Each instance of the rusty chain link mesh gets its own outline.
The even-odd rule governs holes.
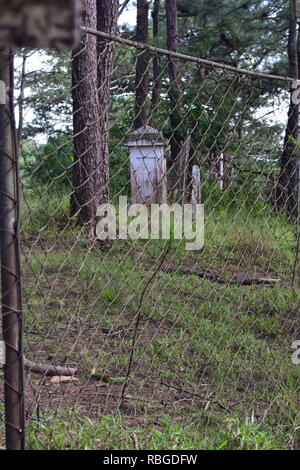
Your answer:
[[[112,240],[104,243],[89,235],[88,224],[80,227],[69,211],[73,194],[72,173],[74,165],[72,144],[71,57],[66,53],[55,54],[45,66],[45,55],[39,54],[40,66],[28,74],[28,82],[34,90],[28,97],[27,111],[33,124],[22,142],[21,173],[22,193],[22,216],[21,239],[25,321],[24,350],[30,367],[26,369],[27,447],[36,449],[133,448],[131,434],[136,433],[140,448],[253,448],[252,435],[259,434],[262,447],[294,447],[299,427],[298,389],[299,367],[292,362],[292,342],[300,339],[299,326],[297,239],[300,219],[286,211],[276,211],[276,191],[289,101],[290,82],[246,74],[184,59],[176,59],[180,77],[180,88],[170,83],[168,67],[173,59],[162,53],[146,50],[150,87],[147,99],[147,125],[158,130],[167,142],[165,150],[168,202],[192,203],[192,167],[199,167],[201,199],[205,212],[205,246],[199,251],[186,251],[184,240]],[[115,42],[114,70],[112,75],[109,129],[109,180],[110,200],[117,208],[119,196],[131,197],[131,179],[128,140],[135,129],[135,75],[137,60],[145,50]],[[153,99],[153,58],[159,59],[159,96]],[[77,369],[76,376],[47,375],[54,368]],[[182,149],[174,164],[171,148],[176,143]],[[45,102],[45,95],[52,97],[52,102]],[[45,367],[36,373],[37,364]]]

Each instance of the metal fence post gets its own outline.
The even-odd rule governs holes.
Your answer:
[[[0,50],[0,80],[6,93],[0,102],[0,230],[1,252],[1,284],[3,324],[3,338],[6,350],[6,363],[4,367],[5,422],[6,430],[6,448],[10,450],[20,450],[24,448],[25,427],[24,422],[24,379],[22,337],[23,323],[21,301],[19,243],[18,212],[19,197],[18,184],[18,164],[13,99],[13,52],[6,48]]]

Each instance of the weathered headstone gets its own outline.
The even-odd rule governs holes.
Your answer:
[[[165,149],[167,145],[167,141],[163,138],[162,133],[151,127],[147,126],[143,126],[130,135],[126,145],[130,148],[131,184],[132,204],[158,204],[167,202],[166,171],[166,160],[164,155]]]
[[[81,0],[0,0],[0,47],[11,48],[21,47],[40,48],[71,49],[75,47],[79,40],[80,36],[80,18]]]

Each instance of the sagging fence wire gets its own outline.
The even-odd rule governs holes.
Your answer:
[[[88,29],[81,48],[70,57],[68,53],[37,54],[43,63],[27,74],[22,66],[15,72],[19,86],[27,89],[19,108],[23,121],[20,166],[22,190],[21,213],[21,239],[25,324],[27,449],[132,448],[131,435],[135,431],[141,448],[166,447],[180,434],[179,447],[218,448],[226,430],[231,446],[235,447],[237,431],[242,425],[251,431],[260,428],[264,439],[290,446],[296,441],[298,412],[297,369],[291,362],[291,343],[299,337],[299,327],[297,238],[299,229],[296,208],[299,184],[293,187],[283,205],[278,204],[280,166],[292,79],[236,69],[227,65],[174,53]],[[175,209],[204,204],[204,246],[195,250],[187,250],[187,241],[178,236],[179,217],[170,217],[169,239],[164,239],[162,226],[156,238],[151,239],[151,220],[144,226],[139,225],[133,204],[140,204],[148,210],[152,204],[162,204]],[[115,219],[109,237],[99,240],[99,224],[108,210]],[[170,80],[170,64],[176,58],[176,84]],[[143,73],[137,81],[140,56],[147,62]],[[294,180],[297,164],[293,156],[289,177]],[[159,75],[153,73],[153,59],[159,61]],[[96,212],[102,203],[107,205],[106,212]],[[108,53],[114,59],[109,65],[104,61]],[[128,236],[138,232],[142,234],[138,240]],[[98,46],[98,63],[93,60]]]

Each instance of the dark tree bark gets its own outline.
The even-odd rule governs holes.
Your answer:
[[[82,225],[87,225],[90,234],[94,235],[96,216],[96,208],[100,204],[103,187],[107,186],[106,174],[103,170],[103,163],[101,157],[101,136],[99,122],[100,111],[97,87],[97,38],[91,35],[84,35],[79,50],[73,53],[72,87],[73,103],[74,150],[73,180],[74,190],[72,201],[72,215],[78,214],[78,222]],[[85,27],[96,29],[97,25],[96,6],[96,0],[83,0],[82,23]]]
[[[136,66],[135,93],[135,114],[134,127],[137,129],[148,124],[149,115],[148,114],[148,105],[149,83],[149,73],[148,69],[149,61],[149,56],[147,51],[142,52],[138,51]],[[148,24],[149,4],[148,0],[137,0],[137,18],[136,41],[144,43],[148,43]]]
[[[166,0],[166,8],[167,30],[167,49],[174,52],[178,52],[179,39],[178,38],[178,28],[177,5],[177,0]],[[176,88],[180,88],[179,64],[177,58],[171,58],[169,64],[169,72],[170,76],[171,84],[176,86]]]
[[[119,12],[118,15],[120,17],[128,5],[130,1],[131,0],[124,0],[124,1],[120,6]]]
[[[180,76],[180,68],[178,58],[171,57],[169,60],[169,77],[170,81],[169,94],[170,106],[171,110],[170,112],[171,136],[170,140],[171,154],[171,163],[172,167],[171,174],[171,185],[170,190],[173,191],[180,190],[181,180],[180,170],[181,166],[181,152],[183,140],[182,120],[180,110],[181,87]],[[178,28],[177,5],[177,0],[166,0],[167,35],[167,49],[174,52],[178,52]]]
[[[280,161],[281,167],[276,192],[276,206],[278,211],[287,210],[290,215],[297,215],[297,165],[298,153],[297,144],[299,133],[299,105],[293,102],[292,98],[293,90],[291,92],[291,99],[288,114],[288,118],[284,142],[284,146]],[[299,70],[297,44],[297,11],[296,6],[297,0],[290,0],[290,15],[289,30],[288,47],[289,69],[290,77],[297,79],[299,78]]]
[[[100,199],[101,203],[106,203],[109,199],[109,116],[111,79],[113,72],[115,46],[114,42],[98,38],[97,43],[98,65],[98,95],[101,114],[99,122],[100,132],[100,140],[99,145],[100,149],[101,171],[101,178]],[[119,10],[119,0],[97,0],[97,29],[116,36]]]
[[[160,100],[161,91],[162,83],[162,73],[161,68],[160,57],[158,54],[153,57],[153,78],[152,101],[152,105],[155,110]],[[157,46],[157,39],[159,35],[159,20],[160,0],[154,0],[154,5],[152,14],[153,24],[153,33],[154,45]]]

